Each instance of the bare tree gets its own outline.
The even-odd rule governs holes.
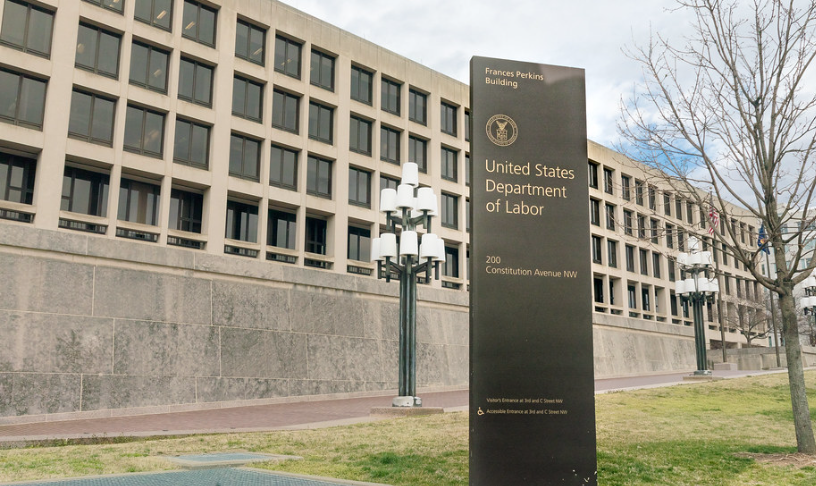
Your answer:
[[[802,265],[803,230],[782,232],[794,217],[807,225],[814,221],[813,203],[816,186],[816,98],[813,62],[816,57],[816,0],[677,0],[678,10],[693,13],[692,33],[678,45],[656,33],[645,46],[632,47],[628,53],[643,66],[645,81],[630,101],[624,103],[620,130],[628,144],[621,149],[632,158],[653,165],[673,178],[680,191],[708,208],[707,190],[713,194],[711,204],[729,221],[724,209],[726,200],[747,209],[767,233],[767,246],[774,250],[775,275],[765,276],[759,270],[757,249],[739,245],[738,229],[729,224],[713,235],[739,262],[749,268],[756,280],[778,296],[798,450],[803,453],[816,454],[816,447],[806,393],[794,289],[816,267],[816,259]]]
[[[726,312],[723,318],[724,323],[744,336],[746,340],[747,347],[752,347],[752,341],[756,339],[764,339],[771,335],[773,331],[771,324],[771,315],[764,310],[765,300],[763,295],[755,296],[752,294],[745,293],[738,297],[736,301],[727,303],[736,309],[735,313]]]

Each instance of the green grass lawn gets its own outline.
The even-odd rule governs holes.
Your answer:
[[[783,456],[796,452],[786,374],[764,376],[600,395],[596,397],[599,485],[627,485],[734,485],[813,486],[816,482],[816,458],[806,458],[795,466],[766,463],[744,456],[753,454]],[[460,412],[442,415],[400,419],[314,430],[198,436],[88,445],[69,445],[0,450],[0,482],[76,476],[173,469],[161,456],[239,450],[303,456],[305,460],[256,466],[275,470],[403,486],[466,486],[468,474],[467,415]],[[807,372],[812,414],[816,418],[816,372]]]

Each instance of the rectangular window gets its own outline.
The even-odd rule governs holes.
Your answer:
[[[613,268],[617,268],[617,242],[610,240],[607,241],[608,253],[608,266]]]
[[[441,175],[443,179],[449,180],[454,182],[458,182],[458,152],[454,150],[443,147],[441,149]]]
[[[676,218],[681,221],[683,220],[683,203],[682,201],[678,196],[675,200]]]
[[[427,124],[427,96],[424,94],[412,89],[409,89],[409,120],[425,125]]]
[[[721,244],[722,252],[722,257],[723,265],[725,266],[729,265],[728,250],[726,242]]]
[[[124,0],[84,0],[85,2],[93,4],[103,8],[109,9],[119,13],[123,13],[124,4]]]
[[[588,171],[589,187],[597,189],[599,187],[598,168],[598,164],[589,161],[588,166]]]
[[[225,233],[225,237],[229,239],[253,243],[257,242],[258,222],[258,206],[253,204],[248,204],[229,200],[227,203],[227,213]]]
[[[32,77],[0,69],[0,121],[22,126],[26,126],[41,129],[43,124],[44,107],[46,91],[46,82]]]
[[[673,234],[674,230],[674,226],[670,224],[666,224],[665,229],[666,227],[666,246],[669,248],[674,248]]]
[[[271,145],[270,168],[270,177],[269,181],[270,185],[281,187],[288,189],[297,190],[297,182],[298,152],[282,147]]]
[[[650,219],[651,241],[655,244],[659,244],[659,221],[655,218]]]
[[[669,280],[670,282],[674,282],[676,278],[675,269],[675,261],[672,259],[667,259],[668,274]]]
[[[0,43],[4,44],[31,54],[48,58],[50,57],[54,12],[17,0],[5,0],[2,24],[0,28]]]
[[[413,136],[409,136],[409,162],[415,162],[418,166],[418,170],[423,173],[427,173],[427,141]]]
[[[638,238],[643,239],[645,239],[647,233],[646,220],[645,216],[641,215],[638,215],[637,219],[638,225]]]
[[[664,193],[663,196],[663,205],[664,213],[667,217],[671,215],[671,194],[669,193]]]
[[[172,14],[173,0],[136,0],[134,18],[137,20],[167,31],[171,31],[172,23]]]
[[[590,220],[591,224],[596,226],[600,226],[600,201],[596,199],[590,199]]]
[[[307,193],[315,196],[332,199],[332,162],[328,160],[323,159],[310,155],[307,160]]]
[[[470,154],[466,153],[465,156],[464,169],[465,167],[465,184],[470,187],[471,181],[471,173]]]
[[[653,276],[657,278],[661,278],[661,258],[659,253],[653,252],[652,257]]]
[[[694,208],[693,203],[689,201],[689,202],[686,203],[686,214],[687,222],[691,224],[693,222]]]
[[[635,248],[630,245],[625,245],[626,266],[626,270],[630,272],[635,272]]]
[[[35,179],[36,165],[36,159],[12,155],[0,152],[0,199],[12,202],[31,205],[33,202],[33,195]]]
[[[631,180],[629,176],[625,176],[621,175],[622,197],[627,201],[631,200]]]
[[[352,115],[350,118],[350,132],[349,149],[354,152],[360,153],[366,155],[371,155],[371,122]]]
[[[354,226],[348,226],[348,259],[356,261],[368,262],[371,257],[370,249],[371,239],[371,230]]]
[[[262,122],[263,98],[263,85],[235,75],[233,84],[232,107],[232,114],[247,119],[258,122]]]
[[[107,202],[109,187],[109,174],[94,172],[66,165],[64,172],[60,210],[95,216],[106,216]]]
[[[593,284],[594,292],[593,290],[594,298],[594,302],[599,303],[604,303],[604,294],[603,296],[604,290],[603,279],[599,278],[593,278]]]
[[[180,64],[178,98],[187,101],[206,106],[211,108],[212,102],[212,89],[213,67],[188,59],[182,57]]]
[[[177,117],[175,127],[174,156],[174,161],[178,163],[204,169],[208,169],[208,160],[210,127]]]
[[[592,255],[592,261],[595,263],[602,264],[602,238],[594,235],[591,237]]]
[[[637,309],[636,288],[632,285],[627,285],[628,303],[628,307],[631,309]]]
[[[305,228],[306,228],[305,251],[308,253],[323,255],[327,254],[327,220],[307,216]]]
[[[72,94],[68,132],[71,137],[111,146],[112,144],[115,107],[115,101],[96,95],[74,90]]]
[[[457,115],[457,107],[443,102],[441,104],[441,117],[440,121],[441,125],[441,131],[450,135],[455,136],[457,135],[457,125],[456,121]]]
[[[387,188],[396,190],[399,184],[400,184],[400,180],[385,176],[381,175],[380,178],[380,191]]]
[[[162,93],[167,93],[167,73],[169,53],[165,51],[146,44],[134,41],[131,50],[130,75],[129,81],[132,84],[156,91]]]
[[[446,260],[443,269],[443,275],[448,277],[455,278],[459,278],[459,253],[458,248],[447,246],[445,247]]]
[[[466,141],[470,141],[470,112],[466,110],[464,113],[464,131],[465,139]]]
[[[606,228],[610,230],[615,230],[615,206],[611,204],[607,203],[605,206],[606,224]]]
[[[380,159],[386,162],[397,164],[400,164],[400,139],[401,132],[395,129],[381,125],[381,147]]]
[[[258,140],[233,133],[231,137],[229,163],[229,174],[236,177],[243,178],[255,181],[259,181],[260,161],[260,141]]]
[[[604,190],[607,194],[614,195],[614,186],[613,171],[604,167],[603,171],[604,177]]]
[[[361,169],[350,167],[349,170],[349,203],[366,207],[370,207],[371,203],[371,173]]]
[[[639,249],[640,265],[640,273],[643,275],[648,275],[648,251],[643,249]]]
[[[169,228],[172,229],[194,233],[201,233],[203,208],[203,198],[202,194],[187,191],[175,188],[172,188],[171,195],[169,221]]]
[[[685,251],[685,236],[683,231],[679,229],[678,228],[677,235],[678,245],[678,249],[681,251]]]
[[[628,210],[623,210],[624,222],[624,234],[632,236],[633,234],[633,213]]]
[[[651,310],[650,305],[650,297],[649,288],[644,286],[641,290],[642,303],[643,305],[642,306],[644,311],[649,311]]]
[[[643,181],[635,180],[635,194],[636,204],[643,206],[644,204],[644,190],[645,190]]]
[[[330,91],[334,91],[334,80],[335,58],[321,51],[311,50],[310,77],[310,83],[314,85]]]
[[[155,184],[136,181],[130,179],[122,178],[120,187],[118,209],[118,220],[125,221],[154,226],[157,225],[158,217],[158,207],[160,192],[160,186]]]
[[[441,222],[442,226],[451,228],[458,229],[458,196],[442,193],[441,198],[442,205],[441,212]]]
[[[648,188],[648,199],[649,209],[654,210],[656,210],[657,191],[655,187],[650,185]]]
[[[128,105],[126,113],[124,146],[124,150],[148,156],[162,158],[163,148],[164,115],[160,113],[130,105]]]
[[[274,70],[297,79],[300,79],[301,52],[302,44],[287,38],[277,35],[275,41],[275,61]]]
[[[294,250],[296,247],[296,237],[297,233],[296,214],[288,212],[273,209],[269,209],[268,214],[268,227],[267,244],[274,247],[283,248]]]
[[[351,66],[351,99],[361,102],[368,105],[372,105],[372,95],[373,73],[357,66]]]
[[[273,90],[272,126],[280,129],[294,133],[299,133],[299,97],[289,93],[278,90]]]
[[[397,115],[400,115],[400,92],[401,84],[385,78],[381,78],[381,110]]]
[[[235,56],[251,62],[263,66],[265,55],[265,29],[250,23],[242,19],[238,19],[236,26],[236,37]]]
[[[216,10],[192,0],[184,0],[183,17],[182,23],[183,27],[182,36],[208,46],[215,47],[216,20],[217,14]]]
[[[309,138],[317,140],[329,144],[333,144],[333,109],[329,107],[313,102],[309,102]]]

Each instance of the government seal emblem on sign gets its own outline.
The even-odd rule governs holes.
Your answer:
[[[487,135],[491,142],[498,146],[508,146],[512,144],[516,141],[518,134],[518,128],[516,122],[508,116],[503,114],[498,114],[491,117],[486,124],[486,129]]]

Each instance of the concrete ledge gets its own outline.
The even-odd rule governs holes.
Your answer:
[[[414,416],[418,416],[440,414],[444,413],[444,409],[436,407],[373,407],[370,412],[371,416],[405,417]]]
[[[725,370],[734,371],[738,370],[738,365],[735,363],[715,363],[713,366],[713,370],[717,371],[720,370]]]

